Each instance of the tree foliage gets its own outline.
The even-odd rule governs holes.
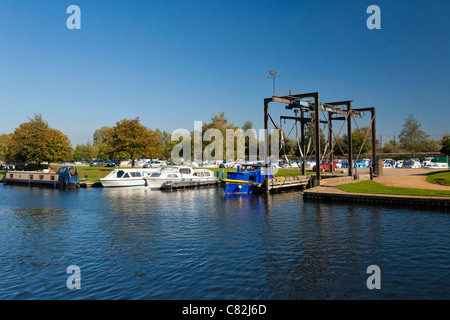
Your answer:
[[[161,156],[161,150],[162,144],[160,138],[157,133],[140,124],[139,118],[134,119],[125,119],[117,122],[115,127],[108,131],[105,138],[106,147],[105,152],[109,158],[120,159],[118,160],[130,159],[134,162],[135,159],[146,158],[157,158]]]
[[[442,147],[440,151],[442,153],[447,156],[450,156],[450,135],[449,133],[445,133],[443,136],[442,141],[441,143]]]
[[[0,137],[0,161],[8,161],[9,159],[10,153],[9,151],[10,147],[10,143],[12,136],[12,134],[1,134]]]
[[[227,129],[236,130],[241,129],[238,127],[231,123],[228,123],[228,119],[225,116],[225,112],[222,112],[217,115],[212,115],[211,122],[203,124],[202,133],[203,131],[203,137],[205,137],[205,132],[210,129],[214,129],[219,130],[221,134],[223,139],[222,144],[223,142],[223,156],[226,156],[226,147],[227,133]],[[215,141],[215,137],[211,141],[207,141],[203,138],[203,151],[210,144]],[[235,142],[234,147],[235,157],[236,155],[237,143]],[[212,157],[217,157],[213,151]]]
[[[29,122],[23,123],[16,129],[12,136],[10,143],[10,150],[11,158],[17,161],[26,162],[31,162],[40,163],[45,161],[52,162],[67,160],[71,158],[72,149],[68,137],[58,130],[49,127],[48,123],[44,120],[40,114],[36,114]]]
[[[101,159],[107,158],[107,150],[108,146],[107,145],[106,138],[111,130],[112,130],[112,127],[106,126],[102,126],[102,127],[96,130],[95,131],[93,135],[93,147],[94,157]]]
[[[95,147],[93,147],[89,140],[86,144],[77,144],[77,145],[73,153],[73,160],[76,161],[90,161],[96,157]]]
[[[403,127],[399,136],[400,140],[400,144],[402,148],[413,153],[418,152],[421,150],[428,136],[425,132],[420,129],[421,124],[412,116],[414,115],[409,115],[405,120]]]

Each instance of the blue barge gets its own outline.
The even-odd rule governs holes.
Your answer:
[[[265,168],[263,164],[255,164],[251,165],[243,165],[238,167],[236,172],[228,172],[226,179],[223,179],[224,184],[224,192],[231,194],[244,194],[253,193],[258,186],[262,186],[267,175],[265,173]],[[269,168],[268,178],[275,178]]]

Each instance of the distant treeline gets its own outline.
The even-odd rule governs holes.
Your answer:
[[[172,150],[183,138],[172,142],[172,134],[158,129],[153,130],[141,124],[139,118],[119,120],[114,127],[104,126],[94,131],[92,142],[88,141],[84,144],[78,144],[73,148],[68,137],[59,130],[51,128],[39,113],[18,126],[13,133],[0,135],[0,161],[26,163],[58,162],[65,161],[90,161],[96,158],[105,160],[112,159],[124,159],[157,158],[170,160]],[[450,136],[448,132],[444,133],[441,140],[432,140],[421,128],[421,124],[411,115],[406,118],[399,136],[399,141],[391,140],[381,147],[379,140],[374,141],[378,154],[396,154],[397,159],[409,155],[415,155],[419,153],[432,154],[440,153],[446,156],[450,156]],[[247,121],[240,127],[230,123],[223,112],[213,115],[210,122],[202,124],[202,134],[210,129],[218,129],[225,138],[227,129],[246,131],[253,128],[252,121]],[[369,134],[364,144],[368,127],[356,128],[352,133],[352,153],[364,155],[370,153],[373,145]],[[280,136],[280,146],[279,157],[300,157],[298,136],[292,137],[284,131]],[[345,134],[333,139],[333,153],[335,157],[342,157],[348,153],[348,136]],[[308,146],[306,157],[314,152],[314,138],[310,133],[315,131],[312,125],[306,133],[305,142]],[[320,134],[321,153],[327,155],[330,151],[326,140],[325,131],[321,129]],[[250,139],[258,138],[246,136],[245,149],[249,149]],[[211,142],[203,141],[203,149]],[[185,154],[186,159],[194,156]],[[223,144],[224,153],[227,145]]]

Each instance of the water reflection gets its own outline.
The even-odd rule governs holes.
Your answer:
[[[253,196],[249,195],[231,196],[216,188],[173,192],[152,191],[146,188],[83,189],[72,192],[36,188],[2,187],[0,205],[0,298],[145,299],[317,299],[400,298],[416,297],[448,298],[448,286],[450,258],[448,232],[450,225],[449,216],[439,211],[303,201],[301,193],[295,192]],[[380,265],[383,273],[383,290],[375,293],[365,289],[366,267],[372,264]],[[82,290],[70,293],[65,286],[66,268],[72,264],[79,265],[83,273]]]

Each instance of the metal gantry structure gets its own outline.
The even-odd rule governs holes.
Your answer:
[[[326,124],[328,127],[328,140],[329,156],[329,171],[333,173],[333,150],[339,136],[345,125],[347,125],[347,145],[348,175],[353,176],[357,171],[356,163],[367,140],[369,133],[371,134],[372,154],[372,168],[376,162],[376,132],[375,111],[375,107],[359,108],[354,108],[352,104],[354,100],[321,103],[319,99],[319,92],[306,93],[302,94],[292,94],[292,90],[288,90],[289,94],[281,96],[285,93],[279,95],[264,99],[264,108],[265,148],[265,157],[264,161],[267,171],[269,167],[269,150],[268,146],[269,136],[269,127],[271,122],[275,129],[280,129],[275,123],[269,112],[269,103],[274,102],[281,103],[286,105],[285,109],[294,110],[295,116],[280,116],[280,120],[294,120],[296,125],[300,121],[300,132],[301,136],[299,145],[300,153],[303,158],[301,164],[301,169],[302,175],[306,175],[306,165],[305,161],[306,149],[306,127],[310,128],[313,123],[313,132],[310,133],[314,140],[316,166],[315,171],[315,177],[318,184],[320,184],[321,176],[321,163],[326,150],[322,156],[320,142],[321,124]],[[355,123],[361,136],[363,143],[357,155],[354,166],[353,167],[352,122]],[[370,124],[364,138],[362,135],[356,121],[357,118],[362,118],[366,112],[370,112]],[[335,121],[344,121],[337,136],[333,130]]]

